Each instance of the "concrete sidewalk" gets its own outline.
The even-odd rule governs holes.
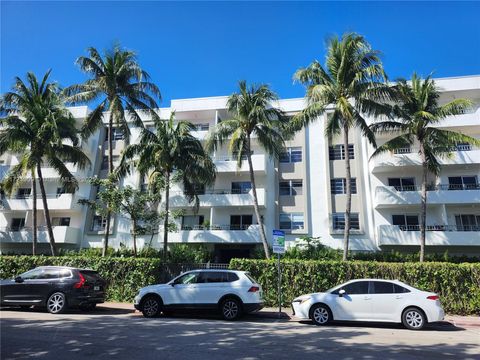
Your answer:
[[[457,327],[467,328],[471,328],[480,329],[480,316],[466,316],[450,315],[446,315],[444,322],[451,324]],[[292,310],[289,308],[282,308],[282,312],[279,316],[278,308],[267,307],[255,313],[255,316],[265,318],[277,319],[294,320],[292,317]],[[133,313],[136,311],[131,303],[107,302],[98,306],[99,310],[103,310],[108,311],[108,309],[117,310],[129,310]]]

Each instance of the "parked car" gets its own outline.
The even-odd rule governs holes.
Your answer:
[[[144,317],[148,318],[157,316],[162,312],[166,313],[174,311],[198,309],[219,311],[225,320],[236,320],[243,314],[259,310],[263,307],[262,290],[259,284],[247,273],[243,271],[223,270],[195,270],[184,273],[165,284],[158,284],[145,287],[140,290],[134,301],[135,308],[143,313]]]
[[[103,303],[105,298],[105,289],[106,283],[95,270],[81,269],[68,267],[52,266],[42,266],[26,272],[13,279],[5,280],[0,280],[0,302],[2,306],[19,306],[24,307],[39,306],[46,307],[49,312],[55,314],[64,312],[68,308],[78,307],[84,310],[93,310],[98,303]]]
[[[402,324],[409,329],[416,330],[422,329],[427,323],[441,321],[444,317],[444,311],[441,305],[437,294],[420,290],[397,280],[367,279],[359,279],[347,282],[324,292],[305,295],[295,298],[292,303],[293,312],[296,317],[303,319],[311,319],[316,325],[324,325],[333,320],[404,323]]]

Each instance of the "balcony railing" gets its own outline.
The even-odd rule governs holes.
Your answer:
[[[427,185],[427,191],[455,190],[480,190],[480,183],[478,184],[447,184]],[[400,192],[415,191],[422,191],[422,185],[405,185],[403,186],[390,186],[396,189],[395,190]],[[385,189],[390,187],[385,186],[378,188]]]
[[[478,148],[473,145],[469,144],[459,144],[449,149],[450,152],[469,151],[475,150]],[[401,148],[395,149],[391,152],[396,155],[407,154],[413,153],[417,153],[419,152],[419,148],[415,147],[405,147]]]
[[[426,227],[426,231],[463,231],[465,232],[480,231],[480,225],[465,225],[461,226],[453,225],[427,225]],[[402,231],[420,231],[420,225],[396,225],[397,229],[398,228]]]
[[[33,199],[33,194],[17,194],[8,198],[12,199]],[[46,197],[47,199],[58,198],[63,195],[74,195],[74,193],[49,193],[51,194],[46,194]],[[40,199],[42,198],[42,194],[38,192],[37,193],[36,199]]]
[[[251,189],[207,189],[198,192],[197,195],[221,195],[240,194],[246,194],[250,193]],[[170,195],[194,195],[187,192],[181,191],[174,191],[170,193],[172,194]]]
[[[182,231],[203,230],[207,231],[224,230],[230,230],[234,231],[243,230],[248,230],[249,228],[257,226],[258,225],[251,224],[249,225],[192,225],[194,226],[183,225],[181,228]]]

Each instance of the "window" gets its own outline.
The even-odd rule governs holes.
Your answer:
[[[477,178],[476,176],[459,176],[457,177],[448,177],[449,183],[448,189],[451,190],[461,190],[478,189],[479,187],[478,183]]]
[[[109,166],[108,156],[104,156],[102,160],[101,169],[102,170],[107,170]],[[112,158],[114,164],[119,162],[119,156],[117,155],[113,155]]]
[[[345,213],[333,213],[332,215],[333,225],[333,229],[336,230],[344,230],[345,228]],[[359,214],[357,213],[351,213],[350,220],[350,229],[360,229],[359,222]]]
[[[394,293],[406,293],[410,292],[410,291],[402,286],[398,285],[399,284],[394,284]]]
[[[393,151],[394,154],[407,154],[411,153],[411,147],[407,146],[408,147],[403,147],[395,149]]]
[[[344,178],[333,178],[335,179],[331,179],[331,194],[346,194],[346,179]],[[351,181],[351,191],[352,195],[357,193],[356,178],[352,178]]]
[[[232,194],[245,194],[249,193],[252,188],[252,186],[251,182],[232,182],[231,186],[231,190]]]
[[[472,214],[458,214],[460,215],[455,215],[455,218],[457,231],[480,231],[480,215]]]
[[[124,135],[122,129],[118,128],[113,128],[112,139],[113,141],[122,140],[124,139]],[[110,129],[106,128],[105,137],[105,141],[108,141],[108,136],[109,130]]]
[[[75,192],[73,191],[67,191],[67,190],[64,185],[63,187],[57,187],[56,193],[58,197],[59,196],[63,194],[67,194],[69,193],[73,194]]]
[[[94,231],[103,231],[106,229],[106,225],[107,221],[106,217],[101,216],[99,215],[95,215],[93,218],[91,230]]]
[[[17,194],[16,198],[19,199],[24,199],[30,197],[31,193],[31,188],[20,188],[17,190]]]
[[[70,217],[53,217],[52,220],[52,226],[70,226]]]
[[[11,230],[14,231],[19,231],[23,228],[25,227],[25,218],[12,218],[11,225]]]
[[[279,195],[284,196],[289,196],[302,195],[303,193],[303,184],[302,180],[292,180],[288,181],[281,181],[279,184]]]
[[[194,124],[195,130],[198,131],[208,131],[209,129],[209,125],[208,123],[205,123],[201,124]]]
[[[279,160],[280,163],[291,163],[302,162],[302,148],[300,147],[288,147],[285,152],[280,155]]]
[[[189,284],[193,284],[197,283],[198,278],[200,273],[196,272],[191,272],[193,273],[188,273],[184,275],[183,275],[178,278],[174,280],[174,284],[185,284],[185,285]]]
[[[392,186],[393,187],[398,191],[415,191],[416,189],[415,182],[415,178],[389,178],[388,181],[388,186]]]
[[[394,284],[389,282],[374,281],[373,283],[372,281],[373,287],[373,293],[376,294],[390,294],[394,293]]]
[[[392,224],[398,226],[399,226],[402,231],[418,231],[419,229],[419,216],[416,214],[396,214],[392,215]]]
[[[43,270],[44,269],[38,268],[31,270],[21,274],[18,276],[25,280],[37,279],[40,277]]]
[[[253,222],[253,215],[231,215],[230,218],[230,230],[244,230],[248,228]]]
[[[334,146],[329,146],[329,160],[344,160],[345,156],[344,145],[332,145]],[[348,147],[349,155],[349,159],[354,159],[354,145],[349,143]]]
[[[182,230],[192,230],[197,229],[203,227],[204,222],[204,215],[186,215],[182,217]]]
[[[289,230],[300,230],[304,229],[304,214],[302,213],[283,213],[279,215],[279,221],[280,229]]]
[[[198,280],[198,282],[215,283],[222,283],[231,282],[235,281],[239,279],[237,275],[234,273],[225,272],[221,271],[210,271],[208,272],[202,272],[200,276],[201,279]]]
[[[332,293],[337,294],[338,294],[339,290],[344,289],[347,295],[359,295],[368,294],[369,290],[369,282],[367,281],[358,281],[356,282],[350,283],[337,290]]]

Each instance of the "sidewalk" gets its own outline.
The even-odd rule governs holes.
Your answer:
[[[480,329],[480,316],[466,316],[450,315],[446,315],[444,321],[448,323],[452,324],[458,327]],[[292,319],[292,310],[289,308],[282,308],[281,316],[279,317],[278,308],[267,307],[255,313],[255,316],[264,318],[279,319],[277,318],[286,319]],[[130,310],[133,314],[135,310],[132,303],[105,302],[104,304],[100,304],[98,308],[115,309]]]

